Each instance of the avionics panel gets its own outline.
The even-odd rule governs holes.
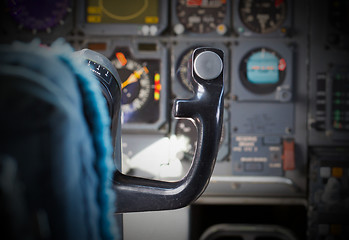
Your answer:
[[[292,34],[293,1],[289,0],[281,0],[277,1],[269,0],[256,1],[250,0],[235,0],[233,7],[233,18],[234,29],[236,33],[243,37],[285,37]]]
[[[231,24],[230,25],[231,13],[231,1],[221,0],[206,1],[196,0],[173,0],[171,8],[172,17],[171,22],[172,30],[176,35],[195,36],[217,36],[224,35],[229,32]]]
[[[189,63],[193,50],[198,47],[205,46],[213,47],[221,49],[224,53],[225,63],[228,64],[229,62],[230,53],[228,47],[224,43],[214,42],[188,41],[182,40],[172,45],[172,63],[173,61],[171,72],[172,70],[172,79],[171,83],[172,91],[175,96],[179,98],[189,98],[192,94],[191,77],[188,71]],[[226,95],[229,91],[230,82],[229,79],[229,68],[224,68],[224,91]]]
[[[1,11],[0,17],[1,25],[0,29],[1,33],[1,42],[11,42],[14,40],[28,41],[34,38],[38,38],[45,43],[50,43],[59,37],[69,37],[69,35],[73,29],[74,9],[74,1],[70,0],[44,1],[45,0],[32,1],[21,0],[17,1],[1,1],[0,5]]]
[[[116,35],[120,36],[127,35],[149,35],[153,36],[158,35],[167,27],[167,22],[168,0],[144,0],[132,1],[132,4],[125,4],[125,2],[121,0],[79,0],[79,6],[81,6],[78,10],[78,26],[85,34],[112,35]]]
[[[122,91],[121,102],[123,131],[129,132],[130,131],[145,131],[156,132],[166,125],[167,117],[167,51],[160,42],[146,39],[120,39],[116,41],[106,41],[102,39],[85,42],[86,47],[100,52],[109,58],[119,74],[122,84]],[[165,131],[163,128],[161,131]]]
[[[340,146],[348,145],[349,141],[349,57],[349,33],[345,24],[347,21],[347,16],[344,12],[349,9],[349,5],[347,1],[330,1],[327,7],[324,5],[314,5],[315,10],[311,19],[311,35],[312,43],[310,49],[310,55],[311,59],[310,64],[310,110],[308,118],[309,126],[309,142],[311,146],[323,146],[327,145]]]
[[[347,1],[292,1],[288,0],[268,1],[237,0],[233,1],[170,1],[164,0],[120,1],[102,0],[88,1],[78,0],[76,11],[69,1],[59,0],[58,15],[52,14],[54,25],[45,29],[22,26],[9,12],[9,7],[5,5],[1,33],[13,38],[28,40],[37,37],[54,39],[62,35],[78,49],[87,47],[100,52],[111,59],[123,77],[123,107],[125,112],[123,130],[123,171],[131,174],[158,179],[179,179],[189,167],[195,145],[195,128],[190,121],[173,119],[170,110],[170,102],[175,98],[190,98],[191,92],[186,70],[187,62],[192,48],[205,45],[222,49],[225,54],[225,97],[224,126],[218,158],[210,184],[198,203],[226,204],[305,204],[308,160],[306,160],[308,143],[312,146],[347,146],[346,115],[346,82],[349,64],[348,59]],[[312,17],[310,32],[308,28],[310,12]],[[318,168],[309,175],[320,174]],[[16,1],[24,6],[29,4]],[[69,8],[63,7],[69,2]]]
[[[281,43],[277,41],[269,40],[271,41],[243,41],[237,42],[234,48],[234,53],[232,62],[233,82],[232,86],[234,98],[235,98],[239,101],[262,101],[289,102],[292,98],[293,76],[293,59],[292,46]]]
[[[349,208],[346,203],[349,198],[349,188],[348,184],[349,180],[349,153],[347,148],[339,148],[335,149],[323,148],[317,148],[312,150],[310,159],[309,176],[311,176],[309,180],[309,191],[308,226],[310,239],[325,239],[331,237],[334,239],[346,239],[349,235],[349,221],[348,223]]]

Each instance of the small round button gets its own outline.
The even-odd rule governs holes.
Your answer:
[[[221,74],[223,67],[223,63],[220,57],[215,53],[211,51],[206,51],[201,53],[195,58],[194,63],[194,70],[197,75],[201,78],[205,80],[210,80],[216,78]]]

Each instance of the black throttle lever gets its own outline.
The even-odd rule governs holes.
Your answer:
[[[193,202],[203,193],[209,182],[216,160],[222,128],[224,99],[223,101],[223,70],[224,66],[223,61],[223,53],[220,49],[202,47],[195,49],[192,55],[191,66],[191,73],[193,82],[194,98],[183,100],[176,100],[173,109],[174,116],[178,118],[187,118],[193,120],[198,130],[198,137],[197,146],[191,168],[183,179],[175,182],[167,182],[147,179],[125,175],[116,170],[114,177],[114,187],[116,194],[116,213],[163,210],[181,208]]]

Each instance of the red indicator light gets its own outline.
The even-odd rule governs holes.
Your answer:
[[[284,0],[275,0],[275,7],[279,7],[280,5],[284,3]]]
[[[286,68],[286,62],[282,57],[279,61],[279,63],[278,67],[279,71],[284,71]]]
[[[200,6],[202,4],[202,0],[187,0],[187,6]]]
[[[252,66],[251,69],[254,70],[259,70],[261,68],[258,66]]]
[[[124,54],[120,52],[117,52],[116,55],[116,57],[122,66],[125,66],[127,64],[127,60]]]

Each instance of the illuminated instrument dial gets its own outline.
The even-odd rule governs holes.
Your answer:
[[[226,11],[227,9],[225,0],[178,0],[176,8],[176,13],[178,18],[180,22],[188,31],[196,33],[207,33],[216,30],[218,25],[222,24],[226,15]]]
[[[246,88],[252,92],[259,94],[267,94],[273,92],[278,86],[282,84],[285,78],[286,70],[286,63],[285,59],[281,57],[278,53],[270,49],[266,48],[257,48],[247,53],[241,61],[239,69],[240,79],[242,83]]]
[[[123,0],[88,0],[87,3],[86,14],[86,21],[89,23],[118,23],[141,24],[157,24],[159,21],[158,9],[159,5],[159,0],[133,0],[131,4],[131,2],[127,3]]]
[[[124,118],[124,123],[153,123],[157,121],[159,117],[159,104],[161,87],[159,70],[160,64],[160,60],[144,59],[141,60],[133,58],[128,48],[121,48],[116,50],[111,62],[117,70],[122,83],[121,86],[121,107]]]
[[[254,32],[263,34],[272,32],[278,29],[284,22],[286,18],[287,10],[287,0],[240,0],[239,5],[239,13],[241,20],[247,28]]]
[[[122,95],[121,100],[122,106],[122,110],[124,113],[128,113],[136,111],[142,108],[146,102],[150,95],[151,83],[148,75],[149,71],[145,65],[142,65],[132,59],[128,59],[124,66],[123,63],[116,59],[112,62],[117,69],[122,83]]]
[[[42,31],[51,32],[52,28],[58,25],[63,25],[66,15],[72,11],[71,5],[72,1],[68,0],[54,0],[56,1],[38,0],[35,1],[31,0],[8,0],[7,3],[11,15],[18,24],[20,28],[23,28],[31,30],[35,33],[38,31]]]

